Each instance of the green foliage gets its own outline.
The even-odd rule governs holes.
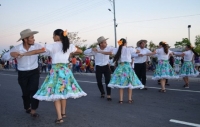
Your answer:
[[[190,40],[189,42],[188,38],[183,38],[182,41],[177,42],[174,44],[175,48],[183,48],[188,44],[190,44]]]
[[[150,51],[154,51],[157,47],[151,40],[148,46],[148,47]]]
[[[84,52],[87,48],[87,45],[85,45],[77,47],[82,50]],[[78,55],[80,56],[78,57],[83,58],[84,56],[84,54],[83,53]]]
[[[200,45],[198,45],[194,48],[195,52],[197,52],[200,56]]]
[[[196,35],[198,36],[195,36],[195,46],[200,46],[200,35]]]

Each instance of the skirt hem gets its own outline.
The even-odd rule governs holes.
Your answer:
[[[122,86],[115,84],[108,84],[108,87],[113,88],[124,88],[135,89],[139,89],[140,87],[140,89],[144,88],[144,85],[133,86],[131,85],[126,86]]]
[[[73,94],[59,95],[52,95],[48,96],[34,95],[33,98],[34,98],[41,101],[54,101],[62,99],[74,98],[73,99],[79,98],[83,96],[84,96],[88,95],[84,92],[78,92],[80,93]]]
[[[152,77],[152,80],[167,79],[178,79],[180,77],[178,76],[154,76],[156,77]]]

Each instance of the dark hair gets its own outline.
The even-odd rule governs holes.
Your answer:
[[[114,58],[113,62],[115,62],[116,66],[118,65],[118,61],[121,57],[121,54],[122,48],[126,42],[127,41],[123,38],[122,38],[119,40],[123,42],[122,43],[119,47],[117,52]]]
[[[64,32],[62,29],[58,29],[54,31],[54,35],[55,35],[59,36],[63,45],[63,49],[62,47],[63,53],[67,52],[67,49],[69,49],[70,41],[69,43],[69,38],[68,37],[63,35],[63,31]]]
[[[198,53],[194,51],[194,48],[189,44],[185,45],[195,54],[195,56],[199,57]]]
[[[161,45],[164,49],[164,51],[167,55],[168,53],[168,48],[169,48],[167,44],[164,42],[160,42],[159,45]]]

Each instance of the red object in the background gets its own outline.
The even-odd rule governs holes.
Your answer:
[[[86,66],[90,66],[90,59],[87,57],[85,61],[86,62]]]
[[[15,60],[15,64],[17,64],[17,59],[15,57],[14,62]]]

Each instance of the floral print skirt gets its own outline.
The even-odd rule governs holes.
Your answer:
[[[108,87],[115,88],[126,88],[133,89],[140,88],[144,88],[144,86],[138,78],[131,66],[131,64],[127,62],[123,62],[125,63],[120,63],[116,69],[115,70],[108,85]]]
[[[157,66],[156,64],[156,69],[152,78],[153,80],[166,79],[178,79],[179,77],[174,71],[170,64],[169,65],[169,61],[167,60],[159,60]]]
[[[200,74],[199,73],[195,68],[191,61],[184,61],[184,62],[181,68],[179,73],[180,77],[196,77]]]
[[[81,89],[81,88],[75,79],[70,69],[69,69],[67,64],[59,63],[58,64],[54,64],[53,63],[52,68],[46,78],[41,87],[36,93],[33,97],[36,99],[41,100],[50,101],[54,101],[62,99],[73,98],[77,98],[88,95]]]

